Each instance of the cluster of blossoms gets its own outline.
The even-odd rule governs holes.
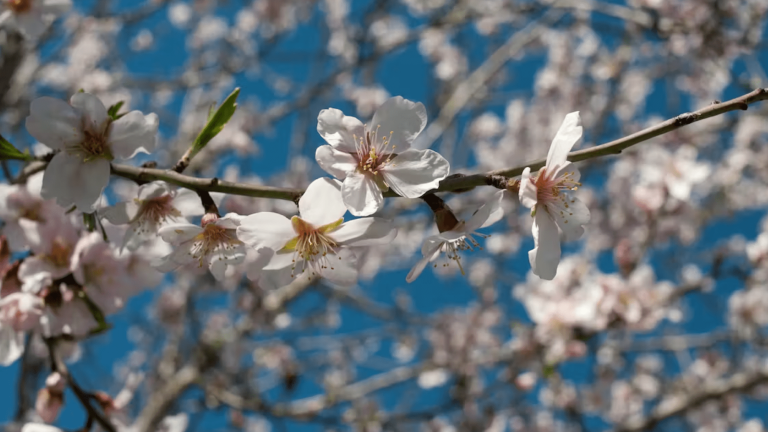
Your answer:
[[[80,220],[40,194],[40,178],[36,175],[25,185],[3,185],[0,189],[0,217],[5,222],[0,267],[2,286],[0,293],[0,363],[7,365],[15,361],[23,352],[25,333],[30,331],[49,337],[62,335],[71,338],[81,338],[101,329],[105,322],[99,322],[100,315],[113,313],[122,308],[128,298],[145,288],[159,284],[162,275],[151,268],[150,262],[141,255],[121,250],[104,241],[101,233],[87,231]],[[12,255],[24,257],[11,263]],[[93,309],[98,309],[100,313],[94,314]]]
[[[42,144],[53,150],[41,179],[36,175],[25,184],[0,187],[0,217],[5,221],[1,270],[0,315],[0,363],[8,365],[21,356],[25,332],[34,331],[49,337],[61,335],[78,339],[105,328],[104,314],[116,313],[135,292],[160,283],[161,272],[207,268],[217,281],[244,273],[264,289],[279,288],[300,277],[320,277],[337,286],[352,286],[358,281],[360,252],[369,247],[389,244],[398,234],[392,221],[370,216],[383,209],[384,194],[390,190],[406,198],[421,198],[449,175],[449,162],[435,151],[409,148],[426,124],[425,106],[397,97],[384,101],[369,126],[334,109],[320,111],[317,131],[329,143],[318,148],[315,157],[322,168],[335,177],[314,179],[298,201],[298,214],[289,218],[275,212],[219,215],[219,201],[206,192],[177,189],[162,181],[141,184],[134,199],[108,206],[103,193],[109,182],[112,161],[154,151],[159,117],[134,111],[118,116],[93,95],[79,91],[67,102],[47,97],[33,100],[26,124],[28,132]],[[581,136],[578,113],[568,114],[552,145],[546,165],[535,177],[526,168],[519,188],[520,201],[532,209],[536,247],[530,254],[533,272],[545,279],[554,278],[560,257],[559,230],[570,240],[580,237],[590,214],[584,205],[569,195],[578,186],[579,172],[566,161],[567,154]],[[425,198],[434,212],[439,233],[425,239],[421,258],[406,278],[410,283],[443,252],[463,270],[459,252],[481,248],[477,239],[487,237],[477,232],[503,218],[502,202],[506,193],[502,189],[466,220],[459,220],[439,198]],[[47,423],[54,420],[62,403],[63,378],[52,374],[37,411]],[[11,265],[11,253],[28,251],[32,252]],[[344,221],[347,210],[359,218]],[[116,236],[122,239],[117,245],[108,241]],[[202,216],[198,225],[187,218]],[[73,209],[83,213],[82,224]]]
[[[68,103],[47,96],[33,101],[26,125],[31,135],[55,151],[45,171],[39,198],[18,185],[10,195],[5,230],[12,248],[32,247],[36,255],[26,259],[19,273],[23,283],[36,286],[37,293],[71,274],[81,286],[119,278],[111,272],[92,268],[114,267],[121,256],[155,244],[159,237],[172,246],[172,251],[153,263],[158,270],[166,272],[182,268],[207,267],[217,280],[224,280],[230,266],[247,265],[246,275],[266,288],[283,286],[300,275],[319,276],[346,287],[357,282],[358,266],[355,249],[389,243],[398,233],[390,221],[369,216],[383,208],[383,194],[390,189],[406,198],[417,198],[434,189],[449,173],[449,163],[435,151],[408,148],[426,125],[425,106],[397,97],[387,100],[375,113],[369,126],[334,109],[322,110],[318,118],[318,132],[329,144],[317,148],[316,158],[321,167],[338,179],[320,178],[311,183],[298,202],[299,214],[289,219],[274,212],[260,212],[247,216],[231,213],[220,218],[217,207],[203,209],[193,191],[177,190],[162,182],[142,184],[135,199],[108,207],[102,206],[101,195],[109,181],[111,163],[115,158],[130,159],[138,153],[154,150],[158,125],[157,115],[134,111],[114,117],[97,97],[80,91]],[[554,278],[560,256],[559,231],[568,239],[579,239],[590,212],[569,193],[578,187],[579,173],[565,158],[582,133],[578,112],[567,115],[551,146],[546,165],[534,178],[526,168],[519,186],[520,202],[532,209],[535,249],[529,253],[533,272],[546,280]],[[439,234],[427,238],[422,249],[423,257],[406,277],[410,283],[443,252],[462,269],[459,251],[480,248],[477,231],[501,220],[504,191],[500,191],[466,221],[457,219],[446,205],[435,211]],[[113,248],[94,232],[82,238],[63,210],[72,206],[83,212],[95,211],[112,225],[128,225],[120,248]],[[117,308],[113,294],[91,293],[88,297],[108,313]],[[189,223],[186,218],[204,214],[200,225]],[[348,211],[359,218],[345,223],[343,216]],[[122,282],[115,282],[110,293]]]

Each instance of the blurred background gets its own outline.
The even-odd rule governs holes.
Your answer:
[[[114,396],[126,388],[134,394],[121,415],[130,420],[142,415],[153,396],[165,392],[206,341],[216,340],[217,355],[194,381],[168,395],[163,417],[185,414],[187,431],[555,431],[628,430],[763,431],[768,397],[765,328],[768,323],[768,146],[768,105],[758,102],[748,109],[708,119],[634,146],[621,154],[578,163],[584,185],[575,194],[590,207],[592,218],[581,241],[565,244],[557,278],[548,283],[531,274],[527,253],[533,246],[530,214],[510,192],[504,200],[505,218],[487,230],[482,250],[463,255],[464,276],[456,265],[430,267],[411,285],[404,281],[426,237],[437,232],[429,209],[421,200],[389,199],[381,216],[394,220],[400,231],[392,245],[362,252],[359,285],[346,291],[319,282],[271,308],[264,300],[270,294],[238,274],[219,284],[208,274],[169,273],[160,285],[133,298],[121,312],[108,318],[111,330],[72,344],[69,368],[82,387]],[[767,86],[764,32],[768,3],[763,0],[534,0],[76,0],[72,11],[60,17],[38,40],[23,39],[13,29],[0,29],[0,132],[19,148],[34,151],[36,144],[23,126],[32,100],[43,95],[66,99],[81,89],[99,96],[107,106],[122,101],[126,108],[158,113],[160,123],[159,150],[129,163],[156,162],[159,168],[172,168],[203,126],[211,103],[219,103],[236,87],[241,88],[238,111],[224,129],[194,160],[185,174],[299,189],[325,174],[313,159],[316,148],[325,143],[316,131],[318,111],[332,106],[366,122],[386,99],[396,95],[425,104],[430,120],[417,142],[438,151],[451,162],[452,173],[473,173],[516,167],[544,157],[565,114],[580,110],[585,133],[578,150],[609,142],[682,114]],[[30,335],[23,358],[0,372],[0,418],[9,432],[34,419],[35,398],[51,368],[41,338]],[[296,214],[292,201],[225,196],[221,212]],[[497,190],[482,186],[467,192],[441,195],[459,217],[467,218]],[[86,413],[69,390],[56,426],[73,432],[86,424]],[[134,198],[137,185],[115,177],[105,195],[110,203]],[[6,162],[6,175],[15,175],[23,166]],[[185,430],[169,421],[157,430]]]

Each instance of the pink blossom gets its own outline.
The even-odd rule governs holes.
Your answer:
[[[39,324],[39,320],[43,313],[44,304],[41,298],[35,295],[25,292],[17,292],[4,297],[0,298],[0,325],[12,327],[15,331],[29,331],[35,328]]]
[[[561,253],[558,227],[563,233],[566,240],[576,240],[584,234],[583,225],[589,221],[590,213],[586,206],[580,201],[571,197],[570,191],[578,189],[580,176],[578,169],[572,166],[567,160],[568,153],[581,137],[582,129],[578,111],[567,115],[553,141],[548,154],[546,164],[535,178],[531,177],[530,168],[526,168],[522,175],[519,193],[520,200],[523,205],[532,209],[531,214],[534,218],[533,229],[535,248],[529,252],[529,259],[533,273],[544,279],[550,280],[555,277]]]
[[[46,386],[38,392],[37,398],[35,404],[35,410],[44,422],[49,423],[53,423],[57,418],[64,403],[64,396],[63,392],[66,384],[65,379],[58,372],[54,372],[46,378]]]
[[[356,118],[347,116],[337,109],[325,109],[318,116],[318,133],[330,144],[318,147],[315,158],[324,170],[343,182],[341,192],[344,203],[354,216],[369,216],[383,207],[383,192],[391,189],[400,195],[409,198],[417,198],[434,188],[448,175],[450,168],[448,161],[432,150],[418,150],[410,148],[413,141],[425,127],[427,120],[425,106],[397,96],[386,101],[375,113],[370,125],[365,125]]]

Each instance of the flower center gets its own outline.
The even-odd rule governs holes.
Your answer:
[[[234,234],[234,230],[226,228],[210,223],[204,227],[202,232],[195,236],[193,240],[194,242],[190,250],[190,255],[199,261],[200,268],[204,262],[205,257],[222,249],[226,251],[231,250],[242,243],[238,240]]]
[[[375,130],[371,131],[367,131],[364,137],[353,136],[356,145],[358,164],[358,169],[362,172],[368,171],[376,176],[380,168],[390,163],[392,159],[396,154],[394,153],[396,146],[392,145],[390,148],[390,143],[393,132],[391,130],[390,134],[379,137],[378,132],[380,126],[377,126]]]
[[[45,258],[52,264],[57,267],[68,267],[71,253],[69,246],[63,241],[59,237],[52,242],[51,250]]]
[[[95,133],[87,130],[84,133],[85,138],[80,145],[80,148],[84,154],[84,162],[102,157],[106,158],[110,160],[113,159],[104,135],[99,133]]]
[[[291,220],[297,236],[289,241],[280,252],[294,252],[294,257],[291,277],[294,277],[297,259],[302,261],[301,274],[305,271],[303,263],[306,262],[311,266],[315,266],[319,269],[334,269],[328,257],[328,254],[335,255],[338,245],[328,234],[340,226],[343,222],[343,218],[329,224],[317,228],[295,215]]]
[[[16,13],[21,13],[26,12],[30,10],[32,6],[32,0],[10,0],[9,5],[10,9]]]
[[[461,262],[461,257],[459,252],[466,251],[474,252],[476,250],[483,250],[483,248],[473,236],[473,234],[485,238],[487,238],[491,236],[474,232],[473,232],[457,239],[443,242],[440,247],[440,251],[445,253],[448,259],[455,262],[459,268],[462,276],[466,275]],[[450,265],[450,261],[442,264],[443,267],[447,267]],[[464,222],[460,222],[457,228],[463,227]],[[433,267],[437,268],[438,264],[436,262]]]
[[[134,199],[135,203],[141,205],[135,219],[138,231],[148,231],[155,228],[160,224],[166,222],[171,217],[177,218],[182,216],[181,212],[172,205],[173,197],[167,194],[162,196],[145,200]]]
[[[549,205],[554,205],[562,208],[559,211],[566,224],[568,221],[566,216],[573,214],[571,213],[565,214],[575,200],[566,192],[575,191],[582,185],[574,179],[575,172],[571,171],[566,172],[555,178],[553,173],[549,173],[546,168],[542,168],[534,183],[537,188],[537,203],[532,212],[533,217],[539,205],[544,205],[545,211],[550,212]]]

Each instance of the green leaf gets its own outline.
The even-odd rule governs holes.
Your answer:
[[[207,145],[209,141],[215,137],[224,127],[230,120],[235,112],[237,107],[236,101],[241,89],[236,88],[214,112],[213,107],[210,109],[207,123],[203,128],[195,140],[189,154],[189,159],[192,158]]]
[[[17,149],[8,141],[0,135],[0,160],[15,160],[30,161],[34,159],[31,155],[22,152]]]
[[[115,104],[109,107],[108,112],[108,114],[112,120],[116,120],[120,118],[126,114],[122,114],[118,115],[119,110],[121,109],[124,104],[124,101],[120,101]]]
[[[89,232],[94,232],[96,228],[96,219],[95,212],[93,213],[83,213],[83,221],[85,226]]]

